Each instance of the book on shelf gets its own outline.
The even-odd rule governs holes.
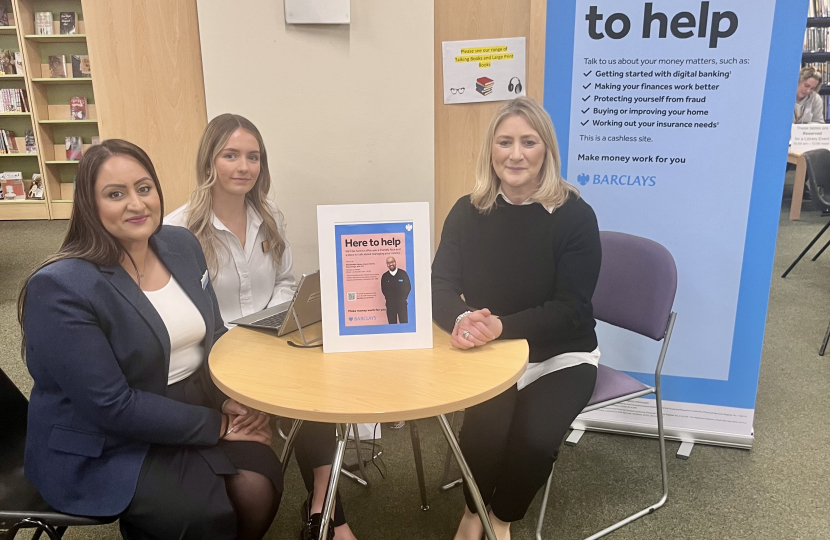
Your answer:
[[[66,78],[65,55],[56,55],[54,56],[49,56],[49,60],[50,78]]]
[[[44,191],[42,175],[35,173],[32,177],[32,184],[30,188],[28,193],[27,198],[31,200],[44,200]]]
[[[12,89],[7,88],[3,89],[0,89],[0,113],[25,112],[30,112],[27,98],[24,89]]]
[[[91,67],[88,55],[72,55],[71,59],[72,67],[72,76],[75,78],[91,78]]]
[[[91,145],[96,145],[100,144],[100,136],[96,135],[95,135],[91,137]]]
[[[11,7],[6,0],[0,0],[0,26],[10,26],[9,14],[11,11]]]
[[[3,194],[3,199],[6,201],[14,201],[25,200],[25,188],[24,186],[21,172],[4,172],[0,174],[0,190]]]
[[[76,161],[81,159],[82,155],[82,138],[78,136],[65,137],[66,156],[66,160],[72,161]]]
[[[85,97],[76,97],[78,96],[70,98],[70,116],[72,120],[87,120],[87,102]]]
[[[830,0],[811,0],[808,9],[808,17],[830,17]]]
[[[22,53],[18,51],[14,53],[14,57],[15,69],[16,73],[22,75],[25,73],[22,54]]]
[[[15,74],[16,72],[14,57],[14,52],[4,49],[0,49],[0,70],[3,74],[8,75]]]
[[[76,34],[77,18],[77,12],[60,12],[59,18],[60,24],[60,34],[67,35],[71,35]]]
[[[27,130],[24,132],[25,146],[25,150],[27,154],[37,154],[37,147],[33,130]]]
[[[51,35],[54,33],[53,24],[53,17],[51,12],[35,12],[35,33],[39,35]]]
[[[19,153],[15,137],[15,133],[13,131],[5,130],[0,130],[0,154],[14,154]]]

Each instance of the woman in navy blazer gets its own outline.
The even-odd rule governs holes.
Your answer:
[[[70,228],[60,250],[32,274],[21,292],[19,310],[25,359],[34,381],[29,408],[25,472],[51,506],[65,513],[93,516],[119,516],[122,535],[129,540],[157,538],[261,538],[274,518],[282,491],[281,463],[270,448],[271,434],[267,414],[249,410],[220,393],[207,374],[206,359],[214,342],[226,331],[198,240],[185,228],[161,226],[163,200],[157,175],[149,158],[140,148],[125,141],[108,140],[87,150],[79,165]]]

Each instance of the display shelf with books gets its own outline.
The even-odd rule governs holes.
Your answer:
[[[68,219],[71,214],[77,161],[84,150],[98,139],[97,111],[95,105],[81,0],[13,0],[16,16],[17,40],[21,47],[26,74],[24,83],[29,95],[31,117],[27,119],[33,127],[32,146],[36,148],[47,207],[50,219]]]

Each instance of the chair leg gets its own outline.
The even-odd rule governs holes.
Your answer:
[[[537,522],[536,533],[535,540],[542,540],[541,533],[542,529],[552,481],[553,475],[553,467],[555,467],[555,462],[554,462],[551,473],[547,481],[545,488],[541,505],[540,512]]]
[[[826,349],[830,340],[830,325],[828,325],[819,353],[820,356],[824,356],[825,354]]]
[[[416,421],[410,421],[409,426],[413,451],[416,469],[416,474],[418,482],[421,499],[421,509],[424,511],[429,510],[428,500],[426,490],[423,463],[422,456],[419,433]]]
[[[830,220],[814,238],[790,266],[780,277],[785,278],[790,272],[806,254],[819,239],[823,234],[830,226]]]
[[[816,261],[827,248],[830,247],[830,241],[828,241],[811,260]]]

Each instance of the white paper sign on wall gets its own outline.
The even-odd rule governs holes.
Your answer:
[[[810,150],[821,149],[830,149],[830,124],[811,123],[813,124],[793,124],[791,134],[791,142],[790,152],[800,154]]]
[[[286,23],[293,24],[350,24],[350,0],[284,0]]]
[[[442,42],[444,104],[470,103],[509,100],[526,94],[526,41],[524,37],[464,41]]]

